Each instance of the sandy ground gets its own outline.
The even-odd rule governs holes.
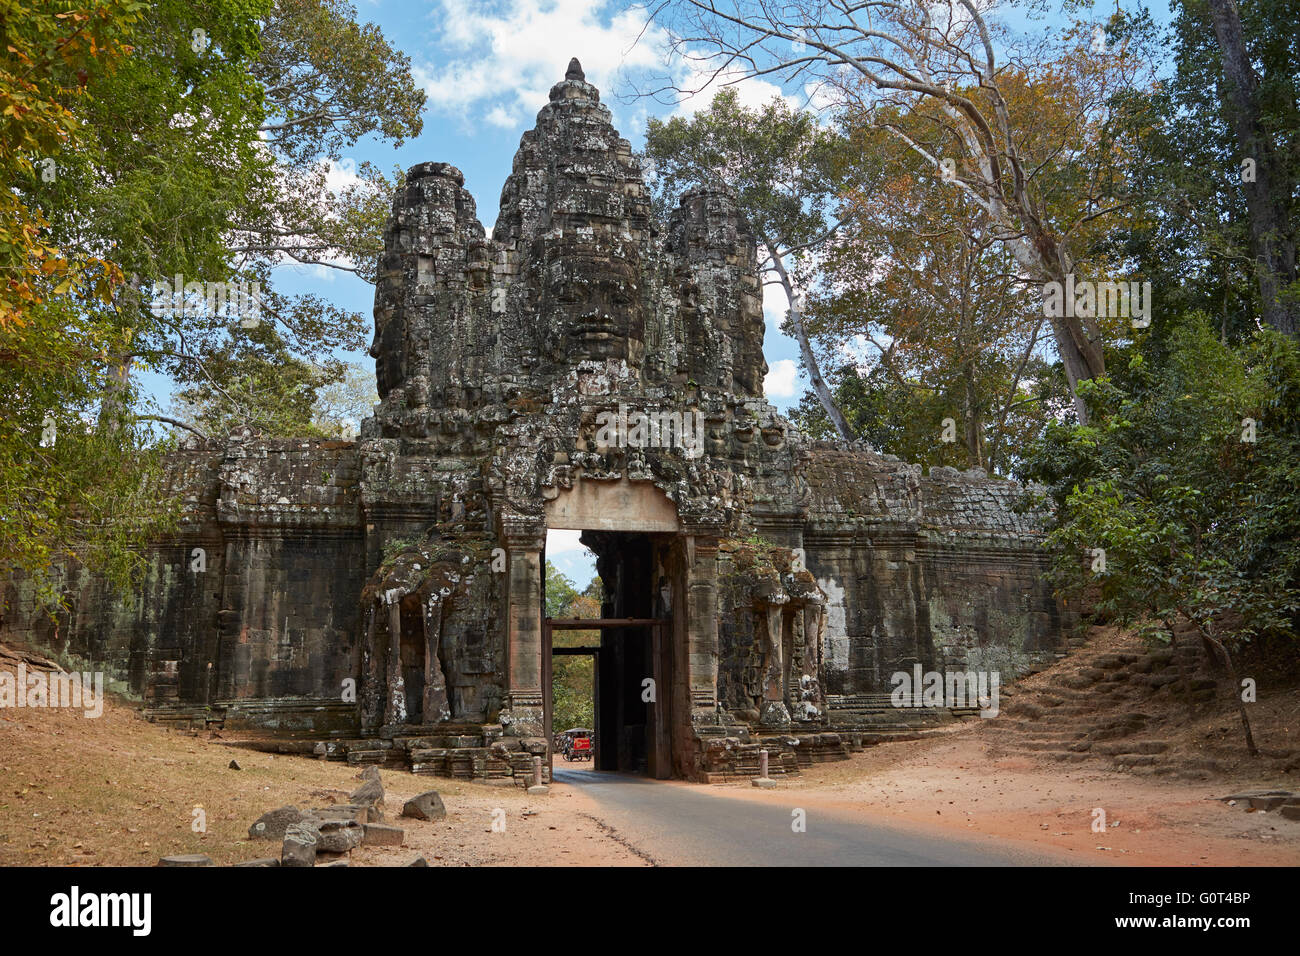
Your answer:
[[[1261,789],[1279,786],[1277,780],[1182,782],[1050,763],[1025,755],[991,757],[977,725],[967,725],[949,734],[924,740],[878,745],[845,762],[818,765],[769,792],[738,784],[706,788],[717,795],[804,805],[877,822],[1018,845],[1084,865],[1195,866],[1300,865],[1300,822],[1228,806],[1217,799],[1252,783]],[[1105,812],[1105,833],[1092,830],[1097,808]]]
[[[648,865],[596,821],[597,807],[579,788],[557,785],[546,796],[530,796],[519,787],[454,784],[446,780],[381,771],[390,821],[406,828],[406,843],[401,847],[362,847],[352,853],[350,865],[403,865],[422,854],[431,865],[478,865],[641,866]],[[449,811],[446,820],[431,822],[390,819],[406,799],[428,789],[438,789]],[[493,831],[493,820],[504,821],[504,832]]]
[[[80,710],[0,708],[0,865],[153,865],[166,854],[204,853],[220,865],[279,854],[279,844],[248,839],[248,827],[264,812],[290,803],[305,808],[341,802],[358,786],[357,769],[340,763],[268,754],[233,746],[218,737],[166,730],[143,720],[128,706],[110,701],[99,718],[87,718]],[[644,865],[643,861],[606,832],[589,815],[595,807],[580,791],[565,787],[543,797],[531,797],[519,787],[473,784],[382,770],[388,822],[405,827],[406,841],[402,847],[365,847],[353,852],[352,865],[405,865],[423,854],[431,865]],[[425,822],[397,817],[406,799],[428,789],[438,789],[449,812],[446,820]],[[492,830],[493,810],[504,810],[505,832]],[[202,810],[207,832],[195,832],[196,810]],[[228,767],[233,758],[242,769]]]

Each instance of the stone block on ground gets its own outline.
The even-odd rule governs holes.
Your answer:
[[[320,826],[317,845],[317,852],[338,853],[346,853],[361,845],[364,835],[363,826],[353,821],[324,821]]]
[[[366,823],[364,827],[363,845],[400,846],[406,837],[403,828],[380,824],[374,824]]]
[[[373,807],[382,810],[384,806],[384,790],[380,781],[376,779],[366,781],[350,795],[349,800],[351,804]]]
[[[285,833],[282,845],[281,865],[292,867],[315,866],[319,832],[314,824],[306,822],[291,824]]]
[[[431,790],[422,793],[405,802],[401,816],[424,820],[434,820],[446,818],[446,810],[439,793]]]
[[[360,824],[367,822],[369,815],[369,807],[358,804],[339,804],[330,807],[316,808],[310,811],[310,816],[321,821],[345,821]]]
[[[296,807],[289,805],[264,813],[248,830],[250,839],[259,839],[282,840],[288,827],[303,820],[304,816],[303,812]]]

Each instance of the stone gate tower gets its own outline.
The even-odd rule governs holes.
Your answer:
[[[541,737],[546,659],[542,578],[547,528],[582,529],[606,587],[608,617],[668,620],[667,628],[605,635],[599,662],[601,742],[607,766],[694,777],[728,768],[732,755],[716,741],[803,732],[805,751],[839,747],[829,728],[828,690],[851,694],[887,689],[886,671],[936,659],[936,629],[964,665],[971,649],[1006,643],[1008,654],[976,654],[1001,666],[1054,646],[1054,607],[1036,582],[1037,558],[1009,504],[1014,486],[945,470],[926,481],[913,469],[865,451],[812,447],[763,399],[763,317],[754,238],[726,192],[688,192],[666,223],[655,223],[638,165],[575,59],[519,146],[491,238],[486,238],[458,170],[438,163],[415,167],[394,205],[376,298],[375,354],[382,402],[363,432],[364,505],[380,541],[422,530],[435,513],[440,523],[430,543],[459,548],[434,571],[426,548],[379,569],[367,593],[368,725],[382,727],[429,719],[499,719],[507,736]],[[479,633],[492,634],[497,654],[487,671],[466,668]],[[424,639],[422,674],[403,663],[404,632]],[[668,680],[654,706],[644,706],[636,692],[650,675]],[[413,695],[402,674],[420,681],[423,695]]]
[[[665,222],[656,222],[637,163],[575,59],[520,143],[490,238],[457,169],[437,162],[414,166],[394,199],[376,289],[374,346],[380,401],[355,442],[265,440],[244,434],[175,454],[169,476],[188,507],[182,535],[151,547],[152,574],[141,593],[122,598],[92,576],[68,569],[73,611],[53,624],[34,611],[28,584],[7,582],[5,630],[99,663],[158,717],[270,730],[270,745],[448,775],[526,779],[533,756],[547,752],[548,629],[544,606],[545,539],[548,529],[576,529],[596,555],[608,619],[636,622],[603,632],[596,654],[597,734],[600,766],[697,779],[754,772],[760,740],[782,770],[843,754],[880,720],[895,671],[996,670],[1004,683],[1061,650],[1066,619],[1040,577],[1046,563],[1033,517],[1012,510],[1021,489],[977,470],[921,469],[865,448],[808,442],[764,398],[763,320],[755,241],[727,193],[690,191]]]
[[[671,625],[607,635],[599,666],[603,702],[601,742],[608,765],[690,775],[698,724],[719,725],[719,546],[757,532],[756,518],[780,545],[797,545],[809,498],[802,442],[763,398],[763,318],[754,241],[727,194],[705,191],[688,194],[666,224],[655,223],[638,165],[575,59],[519,146],[491,239],[486,238],[459,170],[439,163],[415,166],[394,205],[376,297],[375,345],[381,401],[360,442],[366,513],[383,519],[382,539],[423,531],[438,516],[437,540],[479,549],[468,562],[433,573],[417,547],[408,555],[421,571],[398,582],[385,565],[369,594],[390,608],[416,594],[428,637],[420,700],[394,682],[400,671],[402,615],[376,611],[366,641],[372,690],[364,715],[374,727],[406,723],[413,712],[483,720],[496,702],[507,733],[543,735],[542,556],[547,528],[581,529],[598,557],[610,618],[662,619]],[[765,710],[776,726],[789,726],[793,712],[823,717],[821,594],[806,571],[782,583],[775,573],[761,603],[766,649],[754,659],[765,673],[734,684],[740,710]],[[487,680],[466,672],[464,635],[497,626],[500,658]],[[639,700],[642,681],[654,673],[669,679],[654,708]],[[496,576],[485,558],[499,548]]]

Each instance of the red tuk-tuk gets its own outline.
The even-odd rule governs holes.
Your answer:
[[[573,728],[564,732],[564,744],[563,753],[565,760],[571,762],[577,760],[592,760],[594,753],[593,746],[594,734],[590,729],[582,728]]]

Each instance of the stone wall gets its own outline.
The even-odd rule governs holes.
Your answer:
[[[359,509],[356,450],[352,442],[258,441],[239,436],[220,447],[215,443],[174,453],[169,460],[170,491],[181,496],[187,510],[173,540],[152,542],[140,590],[131,594],[114,593],[103,580],[73,566],[62,568],[69,610],[51,617],[33,604],[30,583],[16,577],[5,584],[5,633],[105,671],[117,689],[138,697],[150,708],[201,713],[257,700],[255,723],[277,726],[275,701],[285,699],[289,710],[300,710],[304,697],[342,705],[343,680],[356,675],[357,596],[368,575]]]
[[[921,664],[924,671],[973,668],[997,671],[1006,683],[1064,650],[1063,631],[1073,624],[1073,616],[1061,611],[1043,576],[1048,563],[1037,515],[1015,510],[1024,490],[1014,481],[988,478],[980,468],[964,472],[942,466],[923,476],[920,468],[874,452],[821,444],[814,446],[808,472],[813,497],[804,537],[808,566],[826,595],[828,692],[845,695],[888,692],[890,674]]]

